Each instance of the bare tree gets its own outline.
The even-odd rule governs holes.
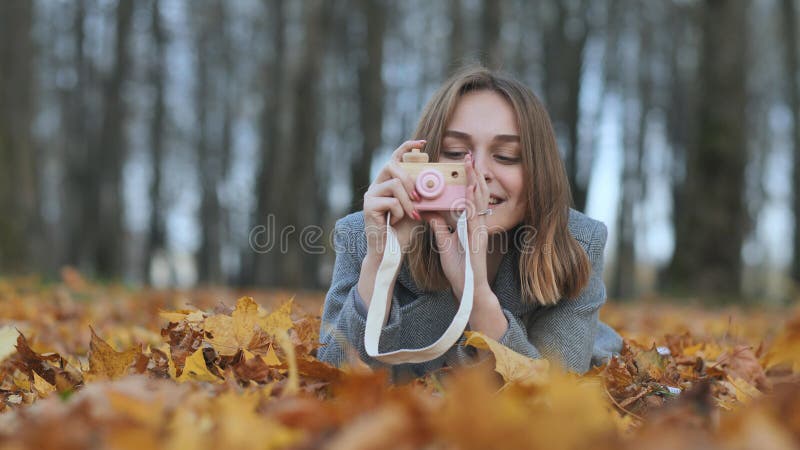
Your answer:
[[[134,10],[133,0],[118,0],[116,11],[115,43],[113,63],[110,72],[103,82],[103,105],[102,124],[97,145],[93,149],[92,163],[96,169],[93,182],[95,188],[90,192],[89,205],[93,214],[91,224],[96,224],[94,255],[94,266],[98,275],[106,277],[117,276],[122,273],[124,258],[124,229],[123,225],[124,211],[122,192],[122,172],[127,153],[127,140],[125,134],[125,126],[127,115],[124,94],[125,85],[131,69],[131,60],[128,42]]]
[[[746,73],[745,54],[747,30],[745,1],[708,1],[702,4],[702,44],[700,50],[700,87],[697,110],[699,127],[691,151],[687,154],[683,204],[675,213],[683,216],[684,230],[676,234],[676,248],[668,272],[670,285],[674,288],[688,288],[697,293],[718,297],[739,296],[741,285],[741,247],[748,219],[744,201],[744,179],[747,160],[746,141]]]
[[[326,202],[323,193],[328,181],[322,174],[317,164],[318,140],[320,133],[320,116],[318,107],[322,60],[325,54],[325,39],[329,31],[331,4],[322,0],[310,0],[304,3],[304,41],[297,69],[289,91],[293,98],[290,132],[286,149],[279,153],[278,166],[282,169],[272,181],[270,192],[270,204],[281,204],[283,213],[276,217],[277,230],[287,230],[293,226],[294,233],[288,239],[287,253],[273,252],[265,255],[269,261],[269,270],[280,274],[279,279],[291,286],[316,287],[320,285],[318,269],[320,262],[312,247],[323,245],[323,241],[301,242],[301,238],[313,239],[313,227],[318,227],[326,214]]]
[[[484,62],[488,67],[496,69],[500,68],[503,62],[503,58],[501,40],[501,23],[502,17],[501,2],[494,0],[484,0],[481,18],[481,55]]]
[[[222,253],[225,231],[225,212],[219,196],[220,187],[228,175],[230,163],[232,115],[231,68],[232,49],[230,43],[228,13],[225,1],[213,0],[198,5],[196,13],[197,82],[195,88],[195,102],[197,110],[198,131],[196,145],[199,176],[201,187],[200,221],[201,241],[198,257],[199,277],[202,281],[210,283],[221,283],[225,281],[222,263]]]
[[[796,283],[800,283],[800,82],[798,82],[798,51],[797,12],[794,0],[783,0],[781,4],[783,21],[786,80],[788,92],[788,105],[791,112],[793,125],[792,144],[793,163],[792,172],[792,208],[794,215],[794,231],[793,256],[791,270],[791,276]]]
[[[632,298],[637,294],[636,261],[636,225],[634,213],[634,206],[643,200],[647,183],[643,166],[646,149],[647,117],[652,107],[653,73],[653,62],[656,57],[652,42],[655,27],[637,10],[637,30],[639,45],[635,62],[625,66],[638,68],[629,78],[623,76],[624,105],[623,120],[622,176],[620,200],[617,221],[617,249],[612,294],[615,298],[626,299]]]
[[[464,63],[463,59],[465,55],[465,48],[464,41],[465,37],[463,21],[463,13],[462,0],[449,0],[449,15],[451,19],[451,28],[448,45],[448,64],[444,65],[444,73],[446,77],[453,68],[460,66]]]
[[[286,46],[286,33],[285,29],[286,17],[284,0],[265,0],[264,4],[269,20],[270,29],[269,42],[272,50],[265,63],[265,76],[260,84],[263,98],[263,105],[260,115],[260,142],[259,146],[260,164],[257,173],[257,200],[256,213],[253,222],[254,227],[269,225],[271,218],[279,209],[279,198],[272,193],[272,189],[276,187],[275,180],[279,177],[280,169],[279,163],[280,157],[281,128],[282,100],[286,90],[285,64]],[[261,255],[250,253],[252,262],[244,269],[252,272],[245,277],[245,281],[260,284],[276,284],[279,280],[279,275],[270,265],[272,255]],[[270,228],[269,233],[276,231]]]
[[[588,188],[588,179],[579,179],[579,141],[578,126],[580,118],[580,98],[584,48],[589,34],[590,24],[588,19],[589,3],[585,0],[577,2],[550,1],[542,3],[545,13],[554,17],[542,18],[545,23],[542,39],[544,47],[544,87],[546,102],[557,132],[564,145],[565,163],[575,206],[578,210],[584,210]]]
[[[366,26],[366,39],[364,43],[364,57],[359,58],[359,62],[357,75],[359,92],[359,122],[363,138],[361,151],[353,156],[351,163],[351,186],[352,198],[351,205],[358,205],[362,202],[363,196],[370,183],[370,170],[374,152],[381,146],[382,138],[385,88],[382,76],[383,62],[383,50],[386,25],[386,7],[383,0],[358,0],[360,15]]]
[[[166,71],[166,62],[165,48],[167,44],[167,36],[162,24],[161,11],[161,0],[153,0],[151,12],[151,27],[153,58],[149,76],[149,81],[155,93],[150,120],[150,154],[153,178],[149,191],[149,196],[151,211],[144,263],[144,278],[148,279],[153,256],[165,249],[166,240],[165,219],[165,207],[163,202],[162,183],[164,154],[165,150],[165,129],[167,122],[167,117],[165,95]]]
[[[0,170],[2,174],[0,178],[0,271],[22,273],[31,269],[34,262],[31,243],[36,242],[35,233],[40,224],[38,210],[38,191],[36,175],[36,153],[31,133],[31,124],[34,113],[34,67],[35,49],[31,35],[33,20],[33,3],[25,0],[10,0],[0,3]]]

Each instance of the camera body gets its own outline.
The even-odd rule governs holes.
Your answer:
[[[419,202],[412,201],[416,209],[420,211],[461,211],[466,209],[466,174],[463,163],[434,163],[428,162],[428,154],[420,152],[418,148],[403,154],[403,162],[399,163],[400,167],[410,174],[415,181],[415,187],[421,198]]]

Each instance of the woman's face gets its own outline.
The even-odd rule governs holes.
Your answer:
[[[486,222],[490,233],[494,234],[507,231],[522,222],[527,204],[524,197],[524,175],[521,158],[521,147],[516,115],[510,103],[498,93],[488,90],[468,92],[460,98],[450,122],[446,127],[441,147],[439,162],[462,162],[467,153],[471,153],[476,167],[484,174],[491,197],[490,204],[493,214],[486,217]]]

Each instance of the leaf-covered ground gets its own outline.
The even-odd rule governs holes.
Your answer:
[[[650,303],[605,307],[602,318],[621,332],[627,341],[621,356],[583,376],[563,373],[545,362],[527,359],[474,332],[468,341],[480,349],[483,359],[472,367],[447,369],[396,387],[389,384],[386,372],[373,372],[360,363],[341,371],[315,359],[322,295],[279,292],[239,293],[223,290],[203,290],[186,293],[143,291],[87,283],[76,273],[66,270],[63,283],[45,286],[33,280],[0,281],[0,448],[21,449],[162,448],[185,449],[330,448],[350,449],[383,448],[476,449],[499,448],[800,448],[800,313],[792,310],[707,310]]]

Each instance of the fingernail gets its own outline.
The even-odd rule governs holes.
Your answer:
[[[412,195],[415,201],[419,202],[421,198],[417,191],[415,189],[413,192],[412,190]]]
[[[417,209],[413,210],[412,215],[416,220],[421,220],[421,217],[417,210],[415,210]]]

